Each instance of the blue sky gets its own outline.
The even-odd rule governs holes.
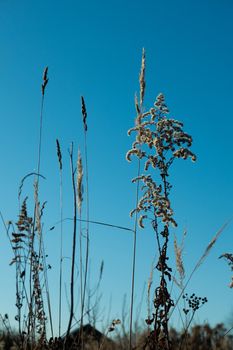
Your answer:
[[[72,217],[72,204],[69,162],[67,149],[72,141],[83,150],[83,137],[80,110],[80,94],[85,97],[88,114],[88,141],[90,196],[90,219],[132,227],[134,222],[128,216],[135,203],[135,187],[130,181],[136,174],[136,162],[126,163],[125,155],[133,140],[127,136],[127,130],[133,126],[135,116],[134,95],[137,90],[142,48],[146,49],[146,88],[145,107],[150,109],[159,91],[164,93],[172,116],[183,121],[187,132],[193,136],[193,150],[198,156],[197,163],[177,161],[171,176],[173,208],[179,225],[175,233],[180,238],[184,229],[188,231],[184,255],[187,276],[216,232],[233,214],[232,203],[233,192],[232,177],[232,141],[233,45],[233,3],[229,0],[197,1],[121,1],[26,1],[0,0],[0,121],[0,158],[2,163],[0,178],[0,209],[5,219],[17,220],[18,210],[17,196],[18,186],[22,177],[36,169],[40,102],[41,75],[45,66],[49,66],[49,83],[46,91],[42,151],[41,172],[47,179],[41,182],[41,200],[48,200],[44,221],[45,232],[59,220],[59,177],[55,144],[56,137],[60,140],[64,161],[64,217]],[[105,265],[101,288],[103,309],[100,320],[108,313],[109,304],[112,299],[110,318],[121,317],[121,309],[124,292],[129,300],[132,250],[132,235],[125,231],[101,227],[91,226],[91,265],[94,285],[97,279],[99,266],[103,258]],[[232,292],[227,285],[230,281],[231,275],[227,265],[217,259],[222,253],[232,251],[232,223],[224,231],[206,261],[190,282],[187,292],[208,296],[209,301],[198,314],[197,322],[209,321],[213,324],[227,319],[233,311]],[[14,268],[7,266],[13,255],[1,224],[0,264],[4,288],[0,289],[0,313],[8,312],[14,319]],[[149,276],[151,265],[156,249],[152,231],[148,228],[138,232],[136,288],[136,300],[140,299],[143,287]],[[56,314],[58,260],[59,248],[59,228],[45,234],[45,241],[52,267],[50,274],[54,304],[53,309]],[[69,257],[71,246],[71,226],[66,222],[65,254]],[[24,190],[33,199],[33,187],[29,180]],[[63,314],[67,313],[66,300]]]

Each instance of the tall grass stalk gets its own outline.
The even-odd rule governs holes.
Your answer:
[[[136,256],[137,234],[137,225],[138,217],[137,212],[135,216],[134,226],[133,247],[133,253],[132,270],[131,291],[130,313],[130,326],[129,345],[129,349],[131,350],[132,348],[132,336],[133,318],[134,296],[135,280],[136,260]],[[136,111],[138,116],[142,113],[143,109],[143,104],[145,92],[145,51],[143,48],[142,54],[141,69],[139,77],[140,93],[140,105],[139,107],[137,97],[135,94],[135,103]],[[139,183],[137,183],[136,190],[136,207],[138,206],[139,194]],[[138,160],[137,172],[138,172],[137,176],[140,176],[141,169],[140,166],[140,157]]]
[[[137,237],[137,225],[138,217],[137,212],[135,216],[133,235],[133,252],[132,265],[131,284],[131,291],[130,310],[130,323],[129,342],[129,350],[131,350],[133,345],[133,341],[132,337],[133,331],[133,321],[134,301],[134,295],[135,283],[136,263],[136,257]],[[138,205],[139,195],[139,184],[137,184],[136,191],[136,205]],[[138,177],[140,174],[140,160],[138,160]]]
[[[58,139],[56,139],[57,157],[58,157],[59,167],[60,182],[59,189],[60,199],[59,197],[60,207],[60,251],[59,272],[59,305],[58,309],[59,311],[59,322],[58,326],[59,330],[59,338],[61,335],[61,326],[62,320],[61,316],[62,312],[62,289],[63,269],[63,186],[62,165],[62,156],[60,144]]]
[[[28,336],[31,340],[31,347],[35,342],[35,317],[33,308],[34,308],[35,297],[34,296],[35,290],[40,290],[38,271],[39,272],[38,262],[35,258],[35,239],[36,223],[38,211],[38,203],[36,203],[36,199],[38,195],[39,187],[39,179],[41,160],[42,137],[43,123],[44,100],[45,94],[45,90],[48,83],[48,67],[46,67],[43,74],[43,79],[41,87],[41,107],[40,111],[39,132],[38,151],[37,170],[37,174],[39,174],[35,177],[34,186],[35,190],[34,191],[35,202],[34,209],[32,230],[31,235],[32,235],[31,239],[31,243],[29,253],[30,254],[29,291],[30,298],[28,319]],[[42,337],[45,337],[45,325],[43,325],[44,330],[42,332]],[[40,242],[42,239],[42,231],[41,233]],[[34,284],[35,280],[37,281],[36,285]],[[42,305],[43,303],[41,299]]]
[[[73,143],[71,143],[71,146],[69,151],[70,159],[71,172],[71,176],[73,191],[73,232],[72,253],[71,269],[70,290],[70,313],[67,330],[66,334],[65,343],[66,345],[69,336],[73,318],[74,316],[74,281],[75,261],[76,247],[77,225],[77,201],[76,190],[75,177],[75,173],[73,157]]]
[[[42,138],[43,120],[44,100],[45,94],[45,89],[48,83],[48,67],[46,67],[43,74],[43,80],[41,88],[42,95],[41,96],[41,107],[40,116],[39,133],[38,152],[38,158],[37,169],[37,173],[40,174],[41,153],[42,142]],[[39,181],[39,177],[37,175],[38,179]]]
[[[80,300],[81,318],[80,337],[79,342],[81,339],[81,344],[83,344],[83,310],[82,308],[84,303],[83,298],[83,292],[84,294],[83,287],[83,260],[82,249],[83,251],[82,244],[82,235],[83,237],[82,230],[82,223],[83,222],[79,221],[79,251],[80,257],[79,261],[80,269]],[[82,212],[83,192],[83,182],[82,184],[83,178],[83,170],[81,154],[80,150],[78,150],[77,167],[77,186],[76,184],[77,192],[77,202],[79,215],[80,221],[82,218]]]
[[[82,329],[83,323],[83,319],[85,300],[87,284],[88,267],[89,261],[89,246],[90,242],[89,235],[89,181],[88,176],[89,178],[88,169],[88,158],[87,137],[87,120],[86,122],[87,116],[87,112],[85,103],[84,98],[85,97],[81,96],[81,110],[83,119],[84,141],[84,147],[85,169],[85,181],[86,187],[85,185],[86,191],[86,224],[87,222],[86,231],[86,243],[85,264],[84,277],[83,294],[83,298],[81,308],[81,346],[83,350],[83,334]]]
[[[54,337],[53,323],[52,312],[51,302],[50,295],[49,287],[48,272],[47,274],[48,266],[46,260],[46,254],[44,244],[44,242],[42,242],[42,247],[43,251],[42,254],[43,266],[45,285],[46,293],[48,308],[49,321],[50,325],[51,336]]]

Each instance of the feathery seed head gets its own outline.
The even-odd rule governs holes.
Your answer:
[[[185,273],[182,257],[182,247],[180,247],[178,246],[176,236],[174,240],[174,245],[176,261],[177,270],[178,270],[181,282],[184,279]]]
[[[145,51],[143,47],[142,56],[141,69],[139,78],[140,88],[140,110],[141,110],[144,98],[145,92],[145,85],[146,87],[145,80]]]

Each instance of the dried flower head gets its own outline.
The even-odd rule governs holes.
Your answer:
[[[183,248],[182,246],[178,246],[176,236],[174,240],[174,245],[176,261],[176,265],[178,273],[179,273],[181,285],[182,287],[182,282],[185,276],[185,272],[183,263],[182,254]]]
[[[42,88],[42,95],[44,96],[45,89],[49,79],[48,78],[48,67],[46,67],[43,73],[43,77]]]
[[[141,69],[139,78],[140,88],[140,110],[141,110],[144,98],[145,90],[145,51],[143,47],[142,56]]]
[[[81,96],[81,108],[83,119],[84,130],[87,131],[87,122],[86,124],[87,115],[85,103],[84,98],[85,97]]]
[[[186,292],[183,296],[183,298],[187,304],[187,307],[183,309],[183,312],[186,314],[192,310],[193,314],[194,313],[202,306],[209,301],[207,299],[206,297],[199,297],[194,294],[196,293],[194,293],[189,297],[187,293]]]
[[[60,170],[62,170],[62,155],[59,141],[60,140],[56,139],[57,153],[57,155],[59,163]]]

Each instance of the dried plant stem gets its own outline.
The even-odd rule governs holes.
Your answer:
[[[145,348],[161,350],[170,350],[171,346],[168,329],[169,316],[169,312],[174,303],[168,290],[168,282],[171,281],[171,275],[172,269],[167,265],[168,255],[168,249],[170,230],[171,225],[177,226],[171,206],[169,198],[170,191],[172,186],[168,181],[169,172],[168,171],[175,158],[179,158],[196,160],[196,155],[188,149],[192,144],[192,137],[183,131],[183,123],[168,117],[169,111],[166,104],[164,95],[160,93],[157,97],[153,107],[147,112],[143,112],[143,102],[145,91],[145,53],[143,49],[140,79],[140,104],[135,96],[135,104],[137,115],[134,127],[128,131],[128,135],[136,131],[136,138],[132,145],[132,147],[127,153],[126,158],[129,162],[134,154],[141,161],[144,157],[144,171],[147,172],[149,168],[155,169],[158,175],[155,181],[150,174],[140,174],[131,182],[142,182],[142,196],[139,200],[136,207],[131,211],[131,215],[141,213],[138,224],[143,229],[145,219],[149,219],[148,213],[153,213],[152,225],[158,246],[159,256],[156,268],[160,274],[159,286],[155,290],[155,294],[153,302],[154,306],[154,311],[151,316],[146,321],[147,324],[153,326],[153,328],[146,340]]]
[[[77,219],[77,203],[76,194],[75,177],[75,173],[73,161],[73,144],[72,142],[71,147],[69,153],[70,157],[71,171],[72,184],[73,190],[73,208],[74,212],[73,217],[73,236],[72,253],[71,272],[70,293],[70,314],[69,319],[66,336],[65,343],[66,343],[69,336],[73,318],[74,316],[74,277],[75,263],[76,245],[77,227],[76,229]]]
[[[60,166],[60,256],[59,275],[59,338],[61,335],[61,324],[62,320],[61,316],[62,306],[62,289],[63,269],[63,199],[63,191],[62,193],[63,185],[62,173],[62,169]]]
[[[187,347],[187,342],[188,330],[193,320],[195,314],[195,310],[194,312],[193,310],[192,315],[184,331],[184,336],[185,337],[181,338],[180,347],[179,345],[179,350],[182,350],[182,347],[184,341],[186,344],[186,349]]]
[[[86,192],[86,224],[87,222],[86,231],[86,247],[85,260],[84,279],[83,292],[82,296],[81,313],[81,349],[83,350],[83,329],[82,331],[83,325],[83,320],[85,301],[86,292],[87,284],[88,266],[89,260],[89,242],[90,244],[89,235],[89,191],[88,170],[88,162],[87,141],[87,112],[85,103],[84,98],[85,97],[81,96],[81,108],[83,121],[84,139],[84,150],[85,166],[86,174],[85,172]],[[80,222],[80,227],[81,225],[81,221]],[[81,215],[80,218],[81,219]]]
[[[132,348],[132,334],[133,318],[134,296],[135,281],[136,259],[136,255],[137,235],[138,213],[137,211],[135,215],[134,226],[133,249],[132,273],[131,284],[131,291],[130,314],[130,323],[129,346],[129,350],[133,349]],[[143,108],[143,104],[145,91],[145,51],[143,48],[142,54],[141,69],[139,77],[140,91],[140,106],[139,108],[138,103],[137,97],[135,94],[135,105],[137,113],[137,117],[136,120],[139,119]],[[139,198],[139,182],[137,182],[136,193],[136,207],[137,209]],[[140,158],[138,158],[137,173],[137,177],[141,176],[140,175],[141,169],[141,163]],[[140,146],[139,149],[141,148]]]
[[[80,220],[79,224],[79,242],[80,258],[79,262],[80,266],[79,271],[80,269],[80,299],[81,317],[81,322],[80,333],[81,341],[82,343],[83,335],[83,302],[84,304],[83,297],[83,268],[82,245],[82,224]],[[82,211],[80,207],[79,214],[80,219],[81,219],[82,215]]]
[[[38,175],[40,172],[41,154],[42,138],[43,120],[44,99],[45,93],[45,89],[47,85],[48,81],[48,76],[47,78],[48,72],[48,67],[46,67],[43,74],[42,90],[41,98],[41,102],[40,119],[39,134],[38,153],[38,158],[37,171]],[[37,181],[39,182],[39,177],[37,177]]]
[[[223,337],[224,337],[228,334],[230,333],[233,328],[233,326],[227,330],[224,334]]]
[[[0,216],[4,227],[8,238],[12,249],[13,246],[11,240],[11,238],[9,234],[9,227],[7,227],[7,226],[4,219],[2,212],[0,210]]]
[[[43,116],[44,100],[44,95],[42,95],[41,100],[41,104],[40,119],[39,134],[38,151],[38,157],[37,170],[37,174],[41,173],[40,172],[41,158],[42,139],[42,135],[43,121]]]
[[[136,212],[134,224],[134,228],[133,245],[133,251],[132,270],[131,289],[131,293],[130,312],[130,325],[129,344],[129,350],[133,349],[132,348],[132,335],[133,317],[134,297],[135,280],[136,260],[136,255],[137,235],[137,227],[138,217],[137,212]],[[138,206],[139,194],[139,182],[137,182],[136,193],[136,207]],[[140,159],[138,159],[138,172],[137,170],[138,175],[139,177],[141,169],[140,168]]]
[[[36,177],[40,177],[44,179],[46,178],[44,176],[40,174],[35,172],[32,172],[28,174],[23,177],[20,183],[18,193],[19,211],[20,209],[20,199],[22,192],[23,186],[26,179],[32,176]]]
[[[99,221],[95,221],[91,220],[81,219],[77,218],[77,221],[85,222],[88,223],[86,222],[93,224],[104,226],[115,228],[122,230],[134,232],[134,230],[130,228],[117,225],[112,224]],[[73,218],[65,218],[64,217],[63,222],[66,221],[73,221]],[[55,225],[59,224],[60,222],[60,220],[54,224]],[[54,227],[53,225],[52,227]]]
[[[63,266],[63,215],[63,187],[62,166],[62,156],[60,144],[58,139],[56,139],[57,157],[58,157],[59,167],[60,182],[59,189],[60,199],[59,197],[60,207],[60,251],[59,272],[59,308],[58,306],[59,314],[59,338],[61,334],[61,320],[62,300],[62,290]]]
[[[184,292],[188,285],[194,274],[202,264],[208,255],[210,251],[216,242],[218,238],[220,235],[229,224],[232,220],[231,218],[228,222],[227,222],[220,228],[207,246],[204,252],[199,259],[193,269],[189,276],[180,293],[174,305],[174,306],[169,315],[169,317],[170,319],[181,298]]]
[[[43,258],[43,263],[44,275],[45,283],[46,293],[48,308],[49,319],[50,325],[51,336],[54,337],[53,325],[52,314],[51,303],[49,289],[48,277],[47,270],[46,255],[44,246],[44,242],[42,240]]]
[[[86,192],[86,224],[87,222],[86,231],[86,246],[85,261],[84,280],[83,293],[83,297],[81,311],[81,328],[83,325],[83,318],[85,302],[86,289],[87,285],[88,266],[89,262],[89,242],[90,244],[89,235],[89,189],[88,168],[88,159],[87,138],[87,131],[86,118],[84,121],[84,151],[85,165],[86,173],[85,171]],[[82,327],[81,329],[81,342],[82,350],[83,350],[83,336]],[[84,112],[84,116],[86,115]]]
[[[83,300],[83,258],[82,237],[82,224],[80,220],[79,223],[79,253],[80,261],[79,259],[80,271],[80,300],[81,320],[81,325],[79,335],[79,340],[78,338],[79,343],[83,344],[83,323],[82,308],[84,303]],[[83,176],[83,170],[82,159],[80,150],[78,151],[77,168],[77,201],[79,216],[81,220],[82,216],[82,212],[83,192],[83,182],[82,184]]]
[[[29,289],[29,293],[30,297],[29,310],[28,332],[28,336],[32,339],[31,340],[32,345],[35,341],[35,317],[33,311],[34,298],[33,293],[33,269],[36,266],[33,266],[34,254],[35,235],[36,215],[36,202],[34,206],[33,222],[32,237],[30,251],[30,266]],[[35,189],[37,186],[37,192],[39,189],[39,177],[41,161],[42,136],[43,122],[44,99],[45,94],[45,88],[48,82],[47,74],[48,72],[48,67],[46,67],[43,74],[42,92],[41,99],[40,117],[39,126],[39,132],[38,151],[37,170],[37,174],[35,178]]]
[[[18,263],[16,257],[18,253],[17,250],[12,249],[13,253],[14,251],[14,255],[16,263],[16,306],[20,304],[21,302],[20,297],[22,297],[22,295],[24,286],[23,284],[22,289],[21,291],[20,285],[21,265],[21,258],[19,262]],[[9,233],[10,227],[11,225],[14,226],[12,223],[7,227],[1,211],[0,212],[0,216],[5,230],[11,246],[11,248],[13,248],[13,246]],[[18,327],[20,338],[22,338],[21,318],[21,307],[17,307]],[[13,231],[15,232],[14,228],[13,226]],[[20,256],[22,255],[20,254],[19,254]]]

